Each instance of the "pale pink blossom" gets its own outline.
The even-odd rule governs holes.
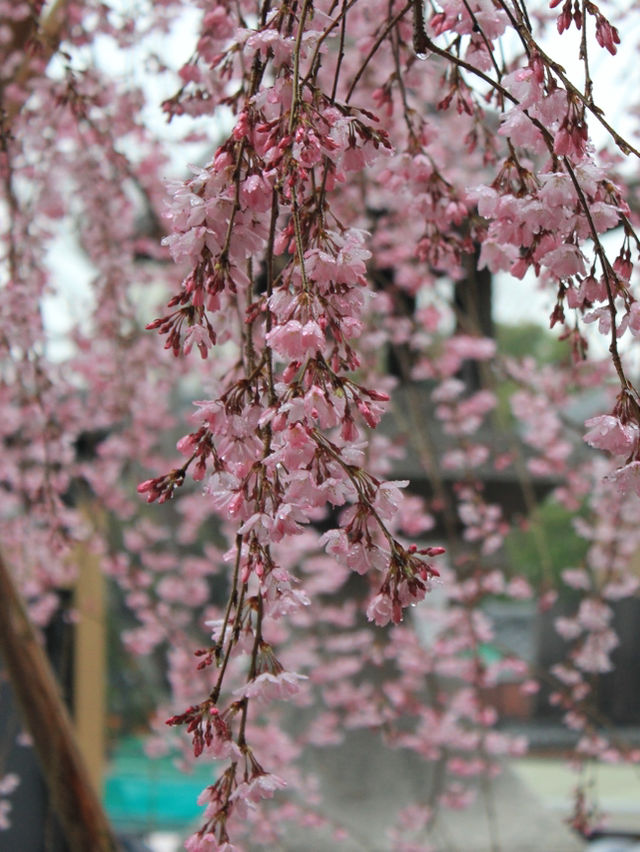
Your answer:
[[[544,256],[544,265],[548,267],[558,278],[568,277],[576,274],[585,273],[584,259],[580,251],[577,246],[565,244],[556,248]]]
[[[260,213],[264,213],[270,209],[272,201],[272,188],[262,175],[254,174],[245,179],[242,184],[240,193],[242,202],[245,206],[254,211]]]
[[[587,673],[605,673],[611,671],[613,667],[610,654],[619,644],[619,640],[613,630],[605,629],[588,635],[579,650],[574,654],[574,664]]]
[[[618,455],[628,455],[637,443],[639,434],[638,427],[635,423],[622,423],[619,418],[609,415],[601,415],[588,419],[585,424],[589,430],[584,436],[584,440],[593,447],[611,452]]]
[[[325,340],[322,330],[316,321],[311,320],[304,324],[296,320],[290,320],[283,325],[279,325],[266,335],[267,341],[271,347],[281,355],[290,358],[303,358],[308,354],[313,355],[324,348]]]
[[[515,577],[508,581],[506,588],[506,593],[512,598],[519,600],[530,599],[533,595],[533,590],[529,582],[523,577]]]
[[[636,494],[640,495],[640,461],[633,461],[628,464],[618,469],[612,473],[606,476],[607,480],[611,481],[622,494],[627,494],[635,491]]]
[[[628,326],[633,336],[636,337],[640,336],[640,302],[634,301],[631,305],[628,315]]]
[[[582,628],[576,619],[560,616],[555,619],[554,624],[557,633],[565,640],[572,640],[578,637],[582,632]]]
[[[7,796],[14,792],[20,783],[20,778],[16,773],[10,772],[12,773],[7,773],[0,777],[0,795]]]
[[[565,584],[575,589],[590,590],[592,585],[591,579],[588,573],[583,569],[565,569],[562,573],[562,578]]]
[[[367,608],[367,617],[370,621],[374,621],[379,626],[384,626],[389,623],[393,616],[393,605],[391,599],[388,594],[381,593],[372,599]]]
[[[203,834],[197,833],[192,835],[185,841],[184,848],[190,852],[218,852],[223,847],[218,842],[214,834],[207,832]],[[224,844],[224,846],[229,846],[229,844]]]
[[[12,808],[11,802],[5,799],[0,799],[0,831],[4,831],[11,828],[11,824],[10,813]]]
[[[300,692],[300,682],[307,680],[307,676],[298,674],[294,672],[283,671],[277,674],[273,674],[269,672],[264,672],[252,680],[248,681],[246,685],[235,691],[235,695],[239,697],[256,698],[264,702],[279,699],[286,699]]]
[[[304,396],[304,410],[307,416],[313,421],[317,421],[322,428],[329,428],[338,425],[341,421],[344,414],[345,406],[345,398],[329,399],[327,392],[316,385],[313,385]]]
[[[615,601],[620,600],[634,596],[640,587],[640,578],[629,575],[618,580],[611,580],[603,587],[602,592],[603,597],[608,600]]]
[[[242,801],[254,805],[263,799],[272,797],[277,790],[284,789],[287,785],[285,780],[274,774],[266,773],[255,775],[249,782],[242,782],[231,795],[230,800],[236,803]]]
[[[601,631],[607,629],[613,615],[611,608],[604,603],[596,599],[587,598],[580,603],[577,619],[582,628],[589,631]]]

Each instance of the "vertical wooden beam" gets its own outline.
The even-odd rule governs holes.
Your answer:
[[[32,738],[48,788],[51,803],[59,818],[70,852],[118,852],[118,844],[109,824],[75,740],[72,725],[45,653],[40,644],[9,570],[0,556],[0,650],[15,698],[21,709],[23,720]]]
[[[73,670],[73,715],[77,741],[97,794],[101,796],[104,762],[106,714],[105,709],[106,659],[105,612],[105,599],[104,579],[100,569],[100,558],[83,544],[79,544],[74,550],[74,558],[78,571],[74,594],[74,606],[78,619],[75,626]]]

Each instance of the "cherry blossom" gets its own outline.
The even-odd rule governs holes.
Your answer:
[[[536,601],[542,611],[570,588],[572,608],[553,619],[567,646],[566,659],[553,668],[554,701],[568,725],[581,731],[582,758],[632,759],[598,733],[589,714],[590,677],[610,671],[617,640],[611,602],[633,595],[639,583],[628,568],[638,543],[640,405],[630,344],[640,332],[635,269],[639,243],[623,157],[637,158],[638,149],[609,125],[590,76],[592,51],[615,54],[625,30],[596,4],[555,0],[534,14],[499,2],[387,3],[240,3],[196,9],[190,57],[161,70],[175,87],[161,106],[180,142],[170,151],[147,119],[151,91],[99,64],[98,39],[106,34],[133,68],[160,62],[145,46],[180,22],[185,4],[145,4],[142,15],[68,2],[63,23],[46,20],[49,4],[2,3],[0,173],[3,184],[2,433],[2,548],[35,622],[44,626],[60,604],[58,591],[73,582],[77,542],[89,548],[117,584],[134,620],[121,639],[135,654],[165,656],[170,696],[158,713],[152,750],[217,761],[214,783],[202,794],[203,824],[185,848],[233,850],[247,831],[276,848],[287,819],[319,820],[312,785],[294,765],[305,743],[337,743],[350,728],[382,729],[390,744],[442,762],[442,783],[430,802],[409,803],[389,834],[396,849],[427,849],[437,807],[464,807],[473,799],[469,779],[495,776],[500,756],[522,753],[522,742],[492,730],[498,717],[486,694],[507,673],[533,694],[536,674],[514,654],[487,665],[478,649],[496,637],[486,604],[496,597]],[[551,365],[505,355],[476,306],[460,304],[489,271],[506,273],[518,299],[527,306],[533,279],[548,303],[551,333],[566,343],[566,358]],[[516,480],[535,525],[535,489],[551,488],[585,547],[582,563],[553,565],[539,535],[540,579],[504,559],[504,542],[527,518],[494,500],[485,484],[501,477]],[[58,224],[70,221],[92,274],[91,298],[75,307],[62,358],[49,357],[55,342],[45,319],[47,299],[65,291],[46,261]],[[286,701],[323,708],[295,741],[275,715]],[[576,83],[563,68],[565,33],[576,25],[585,77]],[[549,55],[541,40],[547,18],[561,34],[557,57]],[[306,812],[286,797],[285,787],[309,796]],[[585,829],[587,806],[579,797],[574,823]],[[611,138],[609,148],[594,145],[596,124]],[[1,799],[0,826],[8,820],[9,800]],[[183,404],[198,397],[190,422]],[[179,436],[176,463],[166,449]],[[583,440],[575,427],[588,413]]]

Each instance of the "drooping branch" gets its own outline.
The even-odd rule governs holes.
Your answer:
[[[26,84],[36,75],[38,66],[33,61],[33,55],[29,48],[31,41],[38,45],[38,56],[45,67],[58,49],[61,40],[64,23],[64,12],[69,0],[56,0],[37,22],[33,17],[15,24],[12,28],[12,39],[3,53],[7,56],[15,52],[24,53],[23,59],[11,78],[12,88],[12,96],[8,100],[4,91],[0,105],[4,112],[4,128],[8,128],[23,107],[27,95]]]

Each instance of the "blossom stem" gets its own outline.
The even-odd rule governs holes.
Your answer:
[[[345,102],[348,104],[354,91],[372,58],[374,57],[383,41],[391,31],[407,13],[413,7],[413,0],[405,5],[389,22],[375,41],[360,67],[353,80],[346,95]]]
[[[612,270],[594,224],[590,209],[574,170],[566,156],[563,160],[566,169],[571,179],[588,222],[592,238],[602,269],[607,293],[611,327],[611,339],[609,350],[623,390],[629,392],[636,411],[636,417],[640,423],[640,399],[635,389],[626,376],[623,367],[617,344],[617,331],[616,320],[617,314],[611,278]]]
[[[289,121],[289,133],[292,134],[296,122],[300,96],[300,83],[299,76],[300,54],[306,19],[310,3],[310,0],[304,0],[300,15],[293,57],[294,61],[292,77],[292,100]]]
[[[224,647],[226,633],[232,608],[236,603],[236,621],[238,620],[240,612],[241,603],[238,599],[237,585],[238,581],[241,558],[243,537],[239,534],[236,535],[236,556],[233,577],[224,617],[221,633],[216,646],[217,657]],[[220,667],[215,685],[209,696],[213,703],[216,704],[220,694],[225,673],[229,660],[232,648],[235,643],[235,638],[233,634],[230,638]]]
[[[258,592],[257,599],[257,610],[255,631],[247,682],[251,681],[255,678],[257,671],[257,660],[260,647],[262,640],[262,628],[263,608],[262,595]],[[242,748],[246,746],[246,740],[245,736],[248,713],[249,698],[244,695],[242,706],[240,723],[237,741],[239,747]]]

